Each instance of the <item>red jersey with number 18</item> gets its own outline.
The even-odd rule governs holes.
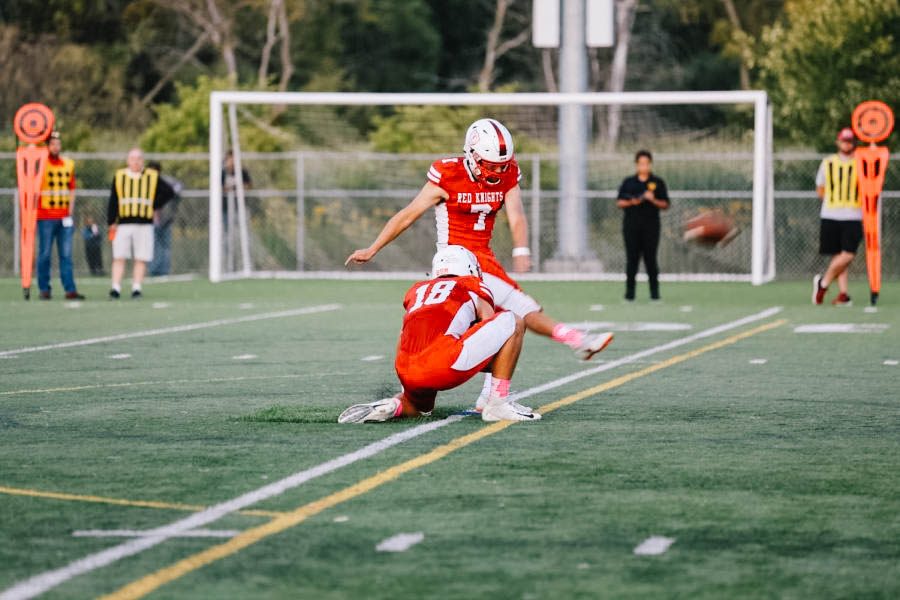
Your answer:
[[[414,355],[425,349],[435,340],[445,334],[458,339],[468,330],[477,319],[476,305],[479,296],[493,306],[493,296],[481,280],[473,275],[462,277],[444,277],[416,283],[409,289],[404,298],[403,305],[407,312],[404,318],[398,348],[398,358],[403,355]]]
[[[461,245],[476,254],[487,253],[493,257],[490,247],[490,242],[497,212],[502,208],[508,192],[519,184],[521,174],[516,160],[510,161],[510,167],[497,185],[488,185],[476,180],[466,167],[463,157],[441,159],[434,162],[427,173],[428,180],[442,189],[449,195],[449,199],[436,206],[437,243],[439,248],[450,244]]]

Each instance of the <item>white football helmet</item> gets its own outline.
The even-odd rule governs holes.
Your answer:
[[[489,185],[495,185],[499,183],[503,174],[508,170],[514,157],[514,148],[512,136],[505,126],[497,120],[486,118],[478,120],[471,124],[467,131],[463,148],[465,156],[465,162],[468,169],[475,178]]]
[[[457,276],[475,276],[481,278],[482,273],[477,259],[474,254],[462,246],[456,245],[449,245],[444,248],[438,250],[433,258],[432,265],[431,277],[436,278],[450,275]]]

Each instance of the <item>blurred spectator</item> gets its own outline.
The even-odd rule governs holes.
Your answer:
[[[153,259],[154,246],[153,233],[153,215],[174,197],[174,192],[167,182],[161,178],[157,170],[144,168],[143,152],[138,148],[133,148],[127,155],[127,167],[116,171],[111,187],[107,219],[113,255],[112,270],[112,285],[109,293],[110,299],[117,300],[121,294],[121,281],[124,275],[126,259],[133,258],[132,290],[131,297],[135,299],[142,297],[142,283],[146,270],[146,264]]]
[[[150,276],[168,275],[171,270],[171,255],[172,227],[180,198],[180,194],[184,188],[184,184],[173,177],[162,173],[161,164],[157,161],[149,161],[147,167],[156,170],[164,181],[172,188],[174,195],[171,201],[154,211],[153,221],[154,227],[154,248],[153,259],[149,267]]]
[[[856,138],[852,129],[848,127],[839,132],[836,140],[837,152],[822,160],[816,176],[816,193],[821,201],[820,216],[820,254],[831,258],[824,274],[816,275],[813,280],[812,303],[818,305],[822,304],[829,285],[837,279],[840,294],[831,302],[835,306],[851,306],[848,271],[863,237],[861,196],[858,192],[855,152],[856,148]]]
[[[91,216],[87,216],[81,233],[84,240],[86,260],[92,275],[104,275],[102,257],[102,238],[99,227]]]
[[[49,154],[37,214],[37,229],[39,236],[39,248],[37,265],[40,300],[51,300],[51,267],[53,243],[56,239],[59,260],[60,278],[65,291],[65,299],[80,300],[85,297],[78,293],[74,279],[72,257],[74,222],[72,217],[75,200],[75,183],[74,160],[60,156],[62,146],[59,132],[53,131],[47,143]]]
[[[636,174],[625,179],[620,186],[617,197],[617,206],[623,210],[623,232],[626,254],[626,286],[625,299],[632,302],[635,298],[636,276],[642,256],[649,281],[651,300],[660,300],[658,274],[657,252],[660,238],[660,210],[668,209],[670,204],[665,182],[652,173],[652,154],[646,150],[639,150],[635,156]]]
[[[222,171],[223,199],[223,215],[227,217],[229,210],[229,201],[233,202],[236,192],[237,180],[235,172],[235,165],[233,152],[229,149],[225,155],[224,163]],[[244,190],[252,188],[252,180],[247,169],[242,167],[241,172]]]

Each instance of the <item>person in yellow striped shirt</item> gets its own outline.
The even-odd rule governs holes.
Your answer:
[[[816,177],[816,192],[822,203],[820,213],[820,254],[830,256],[830,262],[824,274],[816,275],[813,280],[812,303],[818,305],[822,304],[829,285],[837,279],[840,294],[832,301],[832,305],[851,306],[848,283],[848,270],[854,258],[863,235],[861,198],[858,190],[856,161],[855,157],[856,139],[851,128],[844,128],[839,132],[836,142],[838,152],[823,159]]]
[[[137,147],[129,151],[127,158],[127,167],[116,171],[111,187],[107,217],[112,245],[113,260],[112,265],[112,287],[109,294],[111,300],[119,299],[121,294],[121,281],[124,276],[126,261],[133,257],[132,298],[140,298],[142,294],[142,284],[146,271],[146,264],[153,260],[154,242],[153,217],[155,212],[175,197],[175,192],[167,182],[161,178],[157,170],[145,168],[143,152]]]

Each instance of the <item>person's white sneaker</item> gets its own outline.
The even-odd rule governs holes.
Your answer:
[[[588,335],[585,336],[580,346],[574,350],[577,357],[585,361],[589,360],[595,355],[605,349],[612,341],[614,336],[612,332],[605,332],[600,334]]]
[[[536,421],[541,419],[541,415],[528,408],[506,399],[488,402],[484,407],[481,413],[482,420],[486,422],[492,422],[504,420],[515,421]]]
[[[392,397],[369,403],[359,404],[351,406],[341,413],[338,419],[338,423],[350,423],[383,422],[389,420],[394,417],[400,404],[400,398]]]
[[[475,412],[479,413],[483,412],[484,408],[487,404],[489,400],[488,396],[480,395],[477,400],[474,410]],[[509,400],[509,403],[513,405],[514,409],[520,412],[526,413],[533,412],[533,408],[520,404],[513,400]]]

